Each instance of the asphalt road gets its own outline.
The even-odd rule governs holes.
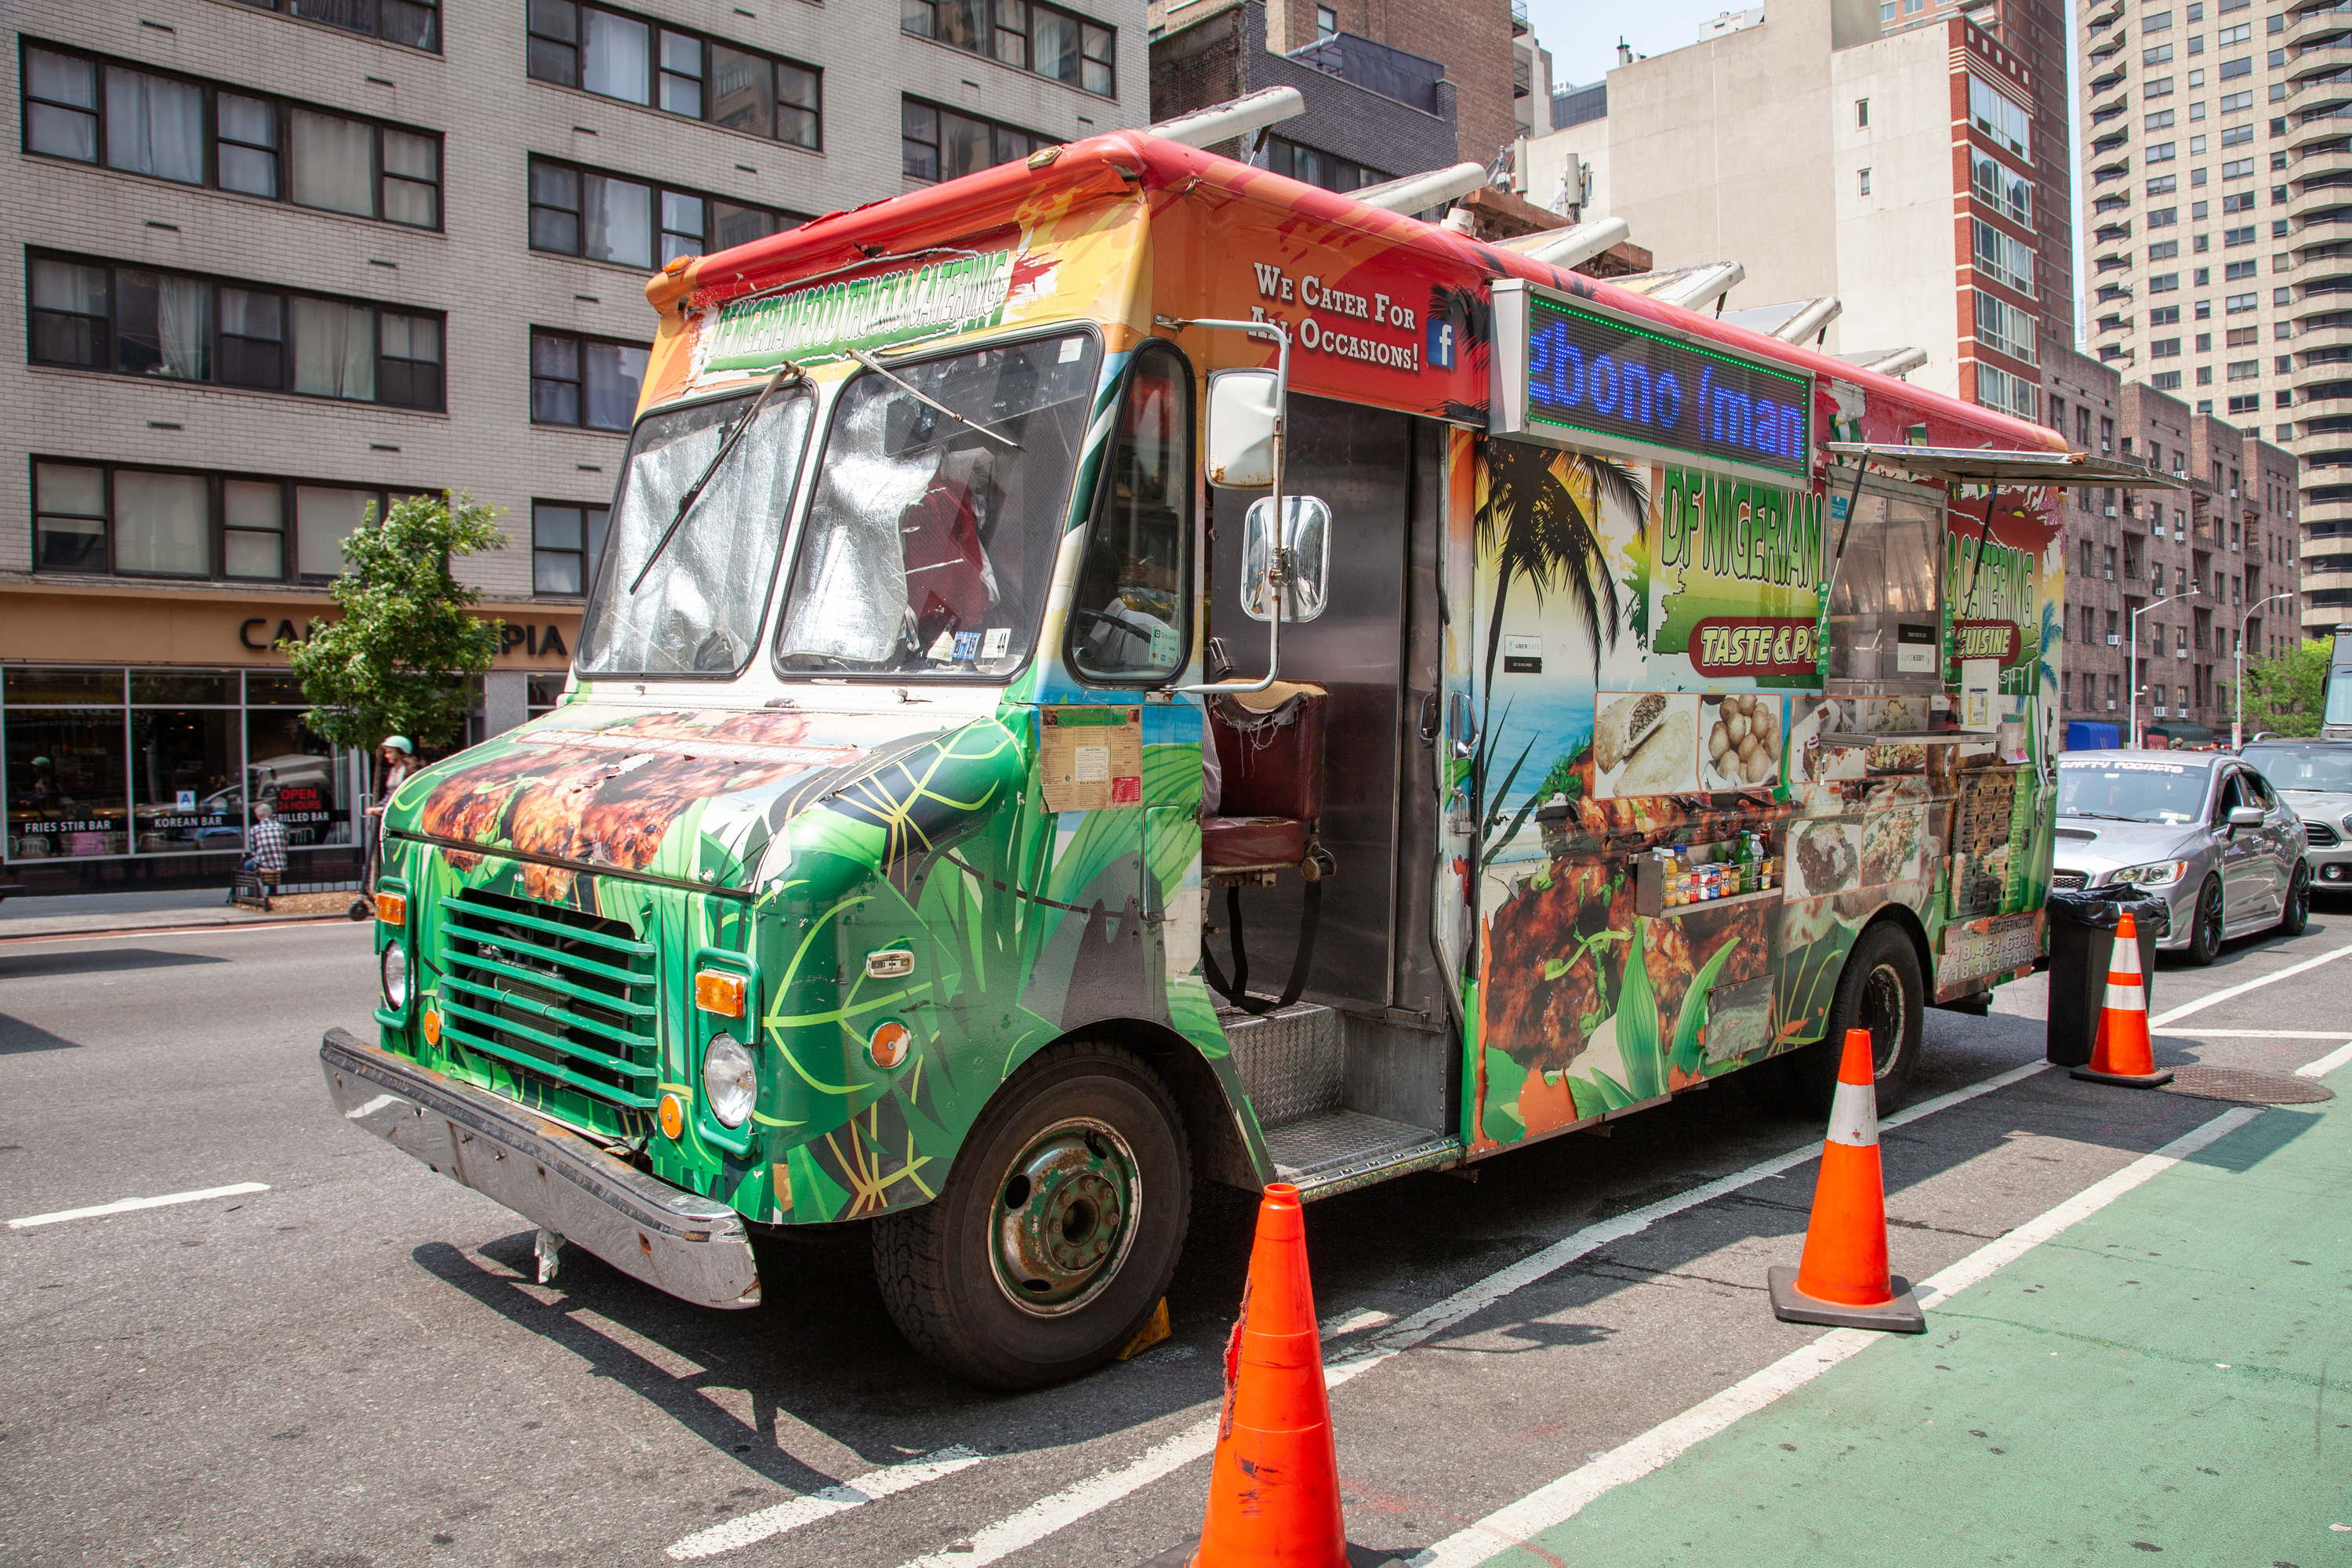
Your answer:
[[[761,1538],[709,1561],[870,1568],[939,1563],[1138,1564],[1197,1531],[1207,1478],[1199,1425],[1216,1409],[1219,1351],[1238,1300],[1253,1209],[1244,1199],[1201,1212],[1171,1300],[1175,1337],[1131,1362],[1061,1389],[1007,1398],[967,1389],[915,1357],[891,1329],[858,1247],[797,1246],[766,1260],[766,1305],[743,1314],[697,1311],[572,1254],[554,1286],[533,1283],[530,1230],[515,1216],[337,1121],[314,1061],[324,1026],[367,1031],[373,973],[363,928],[332,925],[0,944],[0,1218],[257,1182],[267,1191],[0,1231],[0,1564],[669,1563],[668,1548],[738,1519]],[[1350,1541],[1402,1559],[1787,1355],[1820,1332],[1775,1321],[1763,1298],[1766,1266],[1796,1260],[1814,1172],[1810,1162],[1680,1208],[1676,1195],[1766,1160],[1819,1147],[1820,1127],[1769,1111],[1732,1081],[1614,1124],[1612,1136],[1572,1135],[1485,1163],[1476,1181],[1428,1173],[1311,1206],[1309,1243],[1328,1359],[1381,1351],[1332,1392]],[[1885,1133],[1895,1268],[1922,1279],[2216,1115],[2213,1100],[2101,1089],[2041,1071],[2040,979],[2005,989],[1991,1018],[1930,1013],[1922,1080],[1906,1101],[1932,1110]],[[2341,958],[2207,1007],[2159,1034],[2158,1059],[2289,1071],[2352,1038]],[[2303,939],[2240,941],[2210,970],[2162,967],[2156,1013],[2352,947],[2352,908],[2321,908]],[[1524,1261],[1643,1205],[1658,1217],[1548,1272]],[[2012,1073],[2001,1087],[1939,1105],[1937,1099]]]

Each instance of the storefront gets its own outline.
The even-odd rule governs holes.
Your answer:
[[[363,761],[322,739],[303,720],[309,705],[275,646],[331,607],[319,595],[227,595],[119,586],[46,586],[0,592],[0,803],[5,803],[5,879],[37,893],[226,885],[241,857],[253,806],[268,802],[288,830],[289,886],[350,884],[359,877],[368,779]],[[499,660],[478,688],[468,741],[509,728],[559,699],[578,624],[578,610],[524,605],[479,608],[508,622]]]

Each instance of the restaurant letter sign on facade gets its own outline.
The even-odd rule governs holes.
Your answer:
[[[1803,482],[1810,471],[1813,390],[1808,377],[1675,334],[1648,321],[1571,301],[1517,280],[1494,285],[1494,357],[1490,429],[1493,434],[1596,451],[1696,464],[1747,477]]]

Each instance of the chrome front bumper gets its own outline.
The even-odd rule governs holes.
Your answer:
[[[335,1029],[322,1038],[320,1061],[340,1114],[427,1165],[582,1247],[624,1272],[694,1304],[722,1309],[753,1308],[761,1299],[756,1265],[742,1218],[727,1205],[660,1182],[521,1106],[436,1072]]]

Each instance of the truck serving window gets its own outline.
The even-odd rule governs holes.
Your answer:
[[[1864,489],[1856,501],[1851,530],[1833,519],[1830,531],[1831,543],[1845,532],[1846,546],[1832,589],[1831,679],[1866,682],[1874,690],[1941,689],[1939,569],[1942,563],[1943,515],[1933,501]]]
[[[802,388],[779,392],[760,410],[757,422],[717,468],[648,573],[645,564],[676,518],[680,500],[717,454],[734,421],[753,405],[751,395],[657,412],[641,421],[635,431],[605,551],[584,613],[576,668],[583,676],[730,676],[741,670],[756,645],[812,421],[813,398]]]
[[[808,519],[803,528],[774,656],[781,673],[1007,678],[1026,663],[1068,514],[1071,487],[1099,357],[1094,334],[1076,331],[866,371],[849,383],[836,402]]]
[[[1185,661],[1192,483],[1191,373],[1181,354],[1165,343],[1147,343],[1139,350],[1125,388],[1118,437],[1097,504],[1070,613],[1066,658],[1083,679],[1111,683],[1153,683],[1175,675]]]

